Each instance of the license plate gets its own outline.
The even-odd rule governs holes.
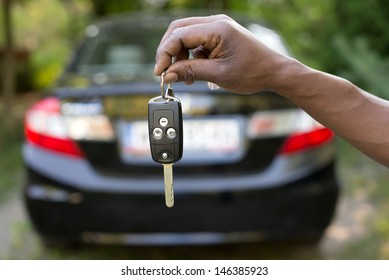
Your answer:
[[[226,158],[233,159],[242,154],[243,132],[243,119],[238,117],[236,118],[193,119],[188,119],[184,120],[183,129],[183,133],[184,137],[183,141],[184,145],[183,159],[200,160],[206,160]],[[148,126],[147,121],[135,121],[133,122],[121,122],[119,125],[121,152],[123,158],[127,161],[133,161],[145,157],[150,157],[150,150],[148,136]]]

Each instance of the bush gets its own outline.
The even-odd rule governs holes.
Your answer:
[[[336,49],[345,60],[349,69],[345,70],[340,70],[338,74],[350,80],[359,86],[376,95],[389,100],[389,79],[387,78],[389,71],[389,58],[384,58],[376,51],[369,46],[368,40],[364,37],[357,37],[351,40],[347,40],[338,34],[335,38],[334,43]]]

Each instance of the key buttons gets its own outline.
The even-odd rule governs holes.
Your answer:
[[[176,138],[177,134],[176,130],[173,128],[168,128],[166,132],[167,136],[169,139],[173,139]]]
[[[160,117],[159,123],[162,127],[166,127],[168,124],[168,119],[166,117],[162,117],[161,119]]]
[[[163,133],[162,129],[157,127],[157,128],[154,129],[152,133],[153,134],[153,138],[156,140],[158,140],[162,139],[163,135]]]

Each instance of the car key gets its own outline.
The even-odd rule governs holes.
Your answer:
[[[161,96],[156,97],[151,99],[148,104],[148,117],[149,137],[151,152],[153,160],[163,165],[164,173],[165,194],[166,206],[169,207],[173,207],[174,203],[173,178],[173,164],[181,159],[183,151],[183,132],[182,109],[180,100],[174,96],[173,90],[170,84],[168,84],[166,91],[163,79],[164,74],[161,75]]]

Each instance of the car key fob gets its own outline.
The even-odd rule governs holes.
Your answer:
[[[148,104],[148,122],[150,147],[153,160],[163,165],[165,190],[165,200],[167,207],[173,207],[174,203],[173,176],[173,164],[182,158],[183,150],[183,130],[182,109],[180,100],[174,96],[170,83],[165,93],[164,88],[163,74],[161,77],[161,91],[162,95],[151,99]]]
[[[166,164],[178,162],[182,157],[183,151],[183,134],[182,113],[182,109],[180,100],[173,96],[166,94],[165,96],[161,96],[151,99],[148,104],[148,115],[149,137],[151,152],[153,160],[159,163]],[[171,90],[169,87],[167,91]]]

